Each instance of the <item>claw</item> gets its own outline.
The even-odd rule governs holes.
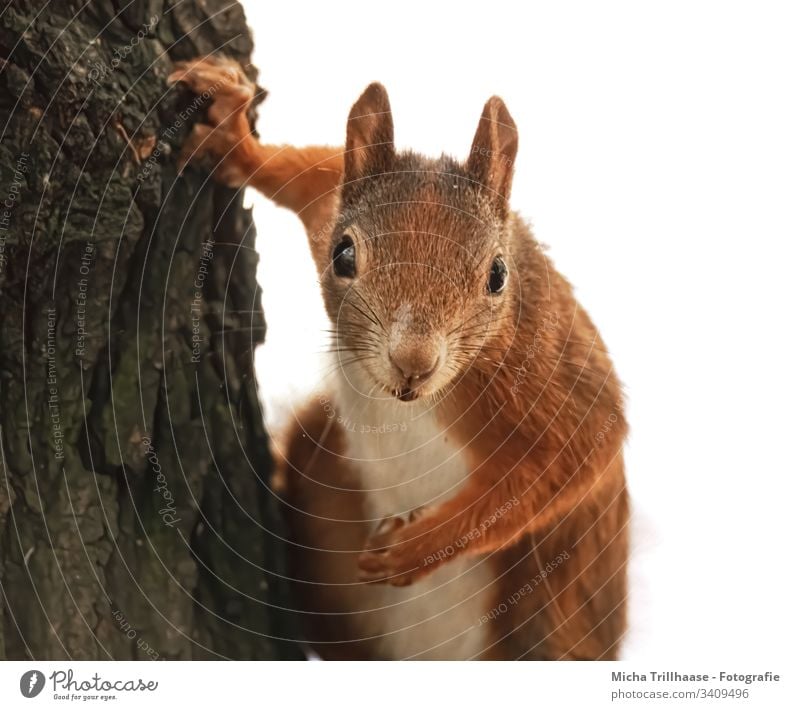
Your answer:
[[[422,506],[413,510],[409,514],[409,523],[412,523],[421,518],[425,516],[429,509],[429,506]]]
[[[405,524],[404,520],[397,516],[390,516],[380,521],[373,534],[373,536],[385,535],[394,531],[404,526]]]

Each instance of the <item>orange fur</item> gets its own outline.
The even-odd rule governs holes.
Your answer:
[[[620,386],[598,331],[521,219],[507,208],[517,130],[501,99],[487,101],[468,161],[462,165],[444,158],[437,162],[394,151],[391,112],[382,86],[372,84],[352,110],[345,148],[274,146],[258,144],[244,118],[252,86],[228,63],[203,59],[180,67],[173,76],[200,92],[222,77],[209,127],[199,127],[186,148],[184,160],[211,154],[220,180],[251,185],[300,216],[307,230],[329,312],[348,353],[370,352],[342,368],[396,393],[391,379],[399,376],[385,356],[387,333],[401,333],[405,343],[428,342],[433,333],[446,341],[449,360],[410,396],[430,400],[438,423],[465,456],[470,475],[452,495],[408,516],[405,510],[369,536],[368,505],[372,495],[347,459],[347,432],[312,405],[300,419],[291,438],[284,477],[286,508],[294,549],[290,557],[308,637],[326,657],[380,657],[379,636],[394,633],[388,613],[375,607],[362,582],[412,587],[458,558],[492,569],[491,602],[484,602],[489,632],[482,658],[616,658],[625,623],[628,506],[621,449],[627,432]],[[330,272],[331,251],[345,224],[356,245],[357,282],[344,286]],[[481,282],[497,252],[506,255],[509,289],[487,305]],[[569,560],[542,576],[565,552]],[[456,645],[442,645],[443,653],[460,653]],[[465,628],[477,620],[464,616]]]

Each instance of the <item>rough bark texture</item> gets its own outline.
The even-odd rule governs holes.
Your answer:
[[[298,658],[298,647],[275,639],[288,635],[275,608],[282,606],[280,531],[267,482],[271,464],[253,377],[253,348],[263,339],[265,327],[255,275],[254,229],[238,193],[216,186],[196,170],[177,178],[174,157],[186,133],[203,112],[204,101],[165,84],[173,61],[219,51],[246,62],[252,47],[242,8],[231,1],[15,0],[0,13],[0,323],[0,659]]]

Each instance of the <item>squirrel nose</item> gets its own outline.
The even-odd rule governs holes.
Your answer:
[[[391,362],[403,376],[409,386],[416,386],[429,379],[437,370],[441,361],[440,347],[438,343],[430,343],[423,346],[416,344],[401,344],[389,349],[389,358]]]

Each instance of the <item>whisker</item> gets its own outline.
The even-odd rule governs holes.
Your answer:
[[[367,301],[361,293],[357,290],[351,289],[348,293],[352,293],[356,295],[370,312],[374,318],[374,322],[385,332],[387,332],[380,318],[372,307]]]

